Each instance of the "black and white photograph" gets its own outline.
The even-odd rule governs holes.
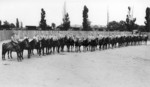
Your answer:
[[[0,0],[0,87],[150,87],[150,0]]]

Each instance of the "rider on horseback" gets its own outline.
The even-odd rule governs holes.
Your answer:
[[[23,38],[25,41],[25,39],[29,39],[29,37],[25,34]]]
[[[36,35],[38,34],[34,35],[33,39],[37,41],[38,43],[38,35]]]
[[[13,35],[11,37],[11,42],[13,46],[16,46],[19,42],[19,37],[17,33],[13,33]]]

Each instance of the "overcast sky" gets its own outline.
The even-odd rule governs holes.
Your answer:
[[[133,16],[137,18],[136,24],[143,25],[145,20],[144,17],[145,17],[145,13],[146,7],[150,6],[150,0],[4,0],[0,0],[0,20],[3,21],[7,20],[9,22],[16,23],[16,18],[19,18],[19,21],[22,21],[24,26],[27,25],[34,25],[38,26],[39,24],[41,13],[41,8],[45,8],[44,9],[46,12],[46,16],[47,24],[50,25],[54,22],[57,26],[58,25],[62,23],[63,7],[65,1],[66,1],[66,6],[67,12],[68,12],[70,17],[71,25],[76,25],[74,24],[81,25],[82,25],[82,13],[84,5],[86,5],[89,9],[89,14],[88,12],[89,17],[89,21],[90,19],[92,25],[106,25],[107,21],[107,8],[109,8],[109,21],[113,21],[114,20],[116,21],[125,20],[128,10],[128,6],[134,7]]]

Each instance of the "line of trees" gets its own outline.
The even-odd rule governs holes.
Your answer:
[[[112,21],[108,23],[107,28],[104,29],[107,31],[130,31],[137,30],[146,32],[150,32],[150,8],[148,7],[147,6],[145,13],[146,11],[145,21],[145,25],[140,25],[136,24],[136,18],[131,17],[131,9],[132,8],[128,7],[128,13],[126,17],[126,20],[124,21],[122,20],[118,22],[116,21]],[[71,28],[70,23],[71,23],[70,20],[69,15],[67,12],[62,20],[63,23],[57,27],[55,23],[52,23],[51,26],[47,25],[45,17],[46,17],[46,13],[44,9],[42,7],[41,12],[41,19],[39,23],[39,27],[41,30],[45,30],[49,29],[54,30],[57,28],[59,28],[61,30],[69,30]],[[83,16],[82,14],[83,19],[82,26],[82,30],[87,31],[89,31],[94,30],[92,26],[91,27],[91,23],[88,18],[88,14],[89,10],[87,6],[85,5],[83,8]],[[2,25],[2,21],[0,21],[0,29],[4,29],[23,28],[23,23],[18,21],[20,20],[17,17],[16,19],[16,25],[13,23],[9,23],[8,21],[4,21]],[[105,30],[101,28],[105,28],[103,27],[97,27],[96,31],[97,30]],[[78,30],[80,30],[79,28]]]
[[[13,23],[11,23],[7,21],[3,21],[3,24],[1,20],[0,21],[0,29],[8,29],[8,30],[12,29],[16,28],[14,29],[19,29],[23,28],[23,23],[18,21],[20,20],[17,18],[16,19],[16,25]]]
[[[134,22],[136,22],[136,18],[130,17],[130,15],[127,15],[126,20],[126,21],[121,20],[120,22],[113,21],[109,22],[107,29],[107,31],[131,31],[136,30],[144,32],[150,32],[150,9],[148,6],[146,9],[146,14],[145,18],[146,22],[145,20],[145,26],[143,25],[139,25]],[[131,9],[132,8],[128,7],[129,14],[131,14]]]
[[[146,10],[146,15],[145,20],[146,18],[145,25],[146,26],[136,24],[135,21],[136,23],[136,18],[131,17],[131,7],[128,7],[128,9],[129,15],[128,13],[125,21],[122,20],[118,22],[117,21],[113,21],[109,22],[107,28],[104,29],[107,31],[131,31],[136,30],[140,31],[149,32],[150,30],[150,9],[148,6]],[[95,29],[92,29],[93,27],[92,28],[91,23],[88,18],[88,14],[89,10],[86,5],[85,5],[83,9],[83,19],[82,26],[83,26],[82,30],[86,31],[90,31]],[[60,30],[69,30],[70,28],[70,24],[69,15],[70,14],[66,13],[64,18],[63,19],[63,23],[60,25],[59,26]],[[45,17],[45,12],[42,8],[41,19],[41,23],[40,21],[41,24],[46,26],[46,22],[45,24],[46,20],[44,19]],[[103,30],[102,27],[97,27],[100,28],[95,30]],[[52,27],[53,30],[55,25],[56,26],[53,22]],[[42,25],[41,28],[43,30],[46,28],[42,28]]]

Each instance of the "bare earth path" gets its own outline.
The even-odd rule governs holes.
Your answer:
[[[25,59],[21,62],[17,62],[16,55],[14,52],[13,55],[14,59],[10,60],[3,61],[0,59],[0,82],[0,87],[150,87],[150,44],[147,45],[123,47],[123,48],[112,49],[101,51],[81,53],[66,53],[68,52],[46,56],[44,56],[40,57],[36,55],[29,59],[26,58],[26,52],[25,55]],[[0,53],[1,53],[1,45],[2,43],[1,41],[0,46]],[[0,57],[1,58],[1,54],[0,54]]]

